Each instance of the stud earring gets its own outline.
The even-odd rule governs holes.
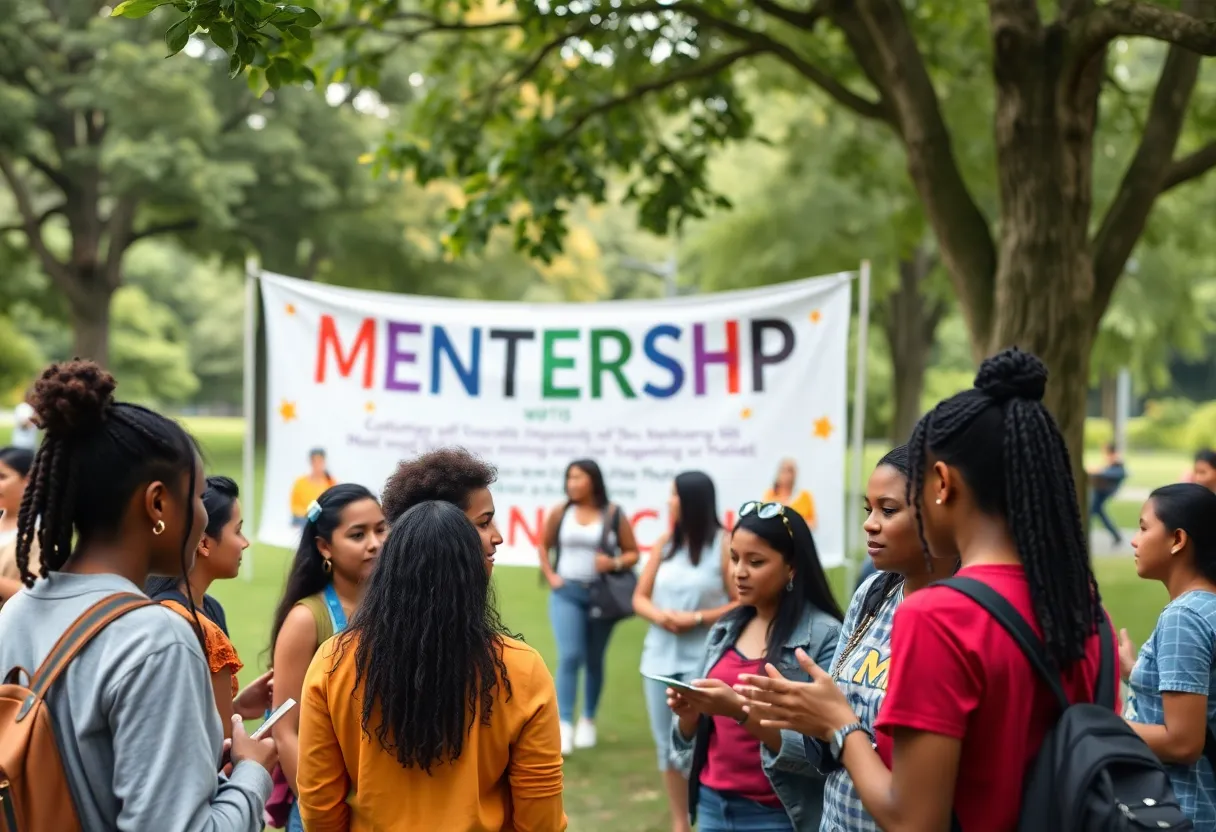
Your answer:
[[[937,498],[935,501],[936,505],[942,505],[943,502],[941,498]]]
[[[152,528],[152,533],[158,536],[164,533],[166,526],[164,521],[160,518]]]

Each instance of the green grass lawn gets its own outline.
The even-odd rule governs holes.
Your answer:
[[[573,832],[587,830],[662,832],[668,829],[665,801],[654,760],[638,667],[644,623],[635,619],[619,626],[609,649],[606,687],[599,717],[599,748],[574,755],[566,763],[566,803]],[[247,666],[241,677],[248,681],[265,666],[268,631],[291,553],[259,545],[249,551],[253,561],[253,579],[227,581],[212,590],[225,606],[234,642]],[[1096,564],[1103,596],[1118,628],[1126,627],[1137,644],[1147,638],[1167,597],[1161,585],[1137,580],[1130,558],[1098,558]],[[494,572],[497,595],[506,624],[538,649],[554,668],[556,655],[546,610],[546,598],[533,570],[503,567]],[[201,441],[209,471],[241,477],[241,422],[224,419],[185,420]],[[1147,489],[1176,479],[1187,463],[1182,455],[1136,455],[1128,459],[1129,487]],[[1121,524],[1132,527],[1140,507],[1135,500],[1115,505]],[[867,471],[883,449],[867,448]],[[835,570],[833,577],[840,596],[844,570]],[[7,439],[7,429],[0,426],[0,445]]]

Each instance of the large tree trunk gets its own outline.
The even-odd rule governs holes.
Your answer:
[[[74,339],[73,346],[73,357],[92,360],[103,366],[109,363],[110,311],[114,289],[104,281],[92,280],[73,274],[71,278],[76,290],[68,294],[69,310]]]
[[[921,244],[909,258],[899,261],[899,287],[887,298],[883,325],[890,349],[893,370],[892,381],[894,412],[891,424],[891,443],[897,445],[906,441],[920,416],[926,367],[936,330],[945,312],[945,303],[924,297],[924,282],[936,265],[936,257],[926,244]]]
[[[1065,44],[1034,24],[1032,17],[999,15],[994,4],[993,23],[997,93],[995,127],[1002,209],[993,324],[988,352],[1014,345],[1036,354],[1047,364],[1050,373],[1045,402],[1057,420],[1069,448],[1080,501],[1085,491],[1085,473],[1081,454],[1089,386],[1090,355],[1096,330],[1094,299],[1095,280],[1088,235],[1092,206],[1092,147],[1104,61],[1100,55],[1065,84]]]

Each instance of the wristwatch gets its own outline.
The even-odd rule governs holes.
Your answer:
[[[831,754],[834,760],[839,761],[842,753],[845,740],[852,733],[858,731],[864,731],[870,739],[873,744],[873,735],[862,723],[856,722],[845,726],[835,732],[830,743],[829,748]]]
[[[620,557],[613,557],[613,571],[618,572],[622,571],[622,561]]]
[[[696,612],[694,617],[695,625],[699,627],[703,625],[703,621],[704,621],[702,613],[698,611]]]

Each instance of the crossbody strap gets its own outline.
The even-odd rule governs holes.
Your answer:
[[[971,578],[957,576],[941,581],[938,585],[948,587],[970,598],[989,613],[1012,637],[1041,678],[1045,681],[1062,709],[1070,705],[1058,673],[1052,669],[1043,643],[1018,611],[1001,595],[986,584]]]
[[[618,506],[610,503],[606,508],[602,525],[600,547],[600,551],[607,553],[611,553],[610,544],[613,534],[617,535],[619,541],[620,510]]]
[[[133,593],[118,593],[107,597],[89,607],[59,638],[43,662],[34,673],[30,685],[32,695],[24,703],[17,717],[18,722],[28,713],[37,700],[44,699],[50,688],[75,657],[108,625],[120,617],[138,608],[154,605],[153,601],[145,596]]]

